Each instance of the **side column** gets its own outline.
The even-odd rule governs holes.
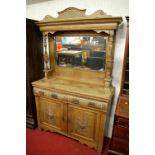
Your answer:
[[[47,50],[48,36],[48,32],[43,32],[43,45],[44,59],[44,75],[47,80],[48,76],[48,71],[50,70],[49,65],[49,56]]]

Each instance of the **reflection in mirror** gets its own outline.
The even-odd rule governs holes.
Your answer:
[[[57,36],[55,37],[56,55],[56,61],[58,66],[60,66],[76,68],[91,70],[93,70],[104,71],[105,67],[105,66],[106,46],[108,37],[103,36]]]

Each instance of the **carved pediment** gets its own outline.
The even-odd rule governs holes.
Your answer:
[[[86,9],[80,9],[73,7],[68,7],[70,8],[66,8],[65,10],[58,12],[58,17],[56,18],[49,15],[46,15],[43,19],[42,21],[49,21],[63,19],[68,19],[81,18],[85,18],[83,17],[88,18],[86,17],[90,18],[93,17],[91,18],[98,17],[113,17],[110,15],[108,15],[102,10],[95,11],[95,12],[89,15],[84,14],[86,13]]]
[[[122,17],[114,17],[105,13],[103,10],[98,10],[91,14],[87,15],[86,13],[86,9],[78,9],[74,7],[70,7],[62,11],[58,12],[58,16],[57,17],[53,17],[49,15],[46,15],[42,21],[36,22],[37,26],[39,26],[41,31],[53,32],[60,31],[68,31],[80,30],[78,31],[85,30],[93,30],[98,33],[100,33],[104,31],[105,33],[109,34],[109,32],[105,32],[105,30],[114,30],[118,28],[118,26],[122,21]]]
[[[81,10],[81,9],[76,8],[72,7],[68,7],[70,8],[67,8],[64,10],[60,12],[57,13],[59,14],[58,18],[67,18],[80,17],[84,17],[85,15],[86,9]]]
[[[103,10],[97,10],[97,11],[90,15],[88,16],[93,17],[99,17],[106,16],[113,17],[111,15],[107,15]]]

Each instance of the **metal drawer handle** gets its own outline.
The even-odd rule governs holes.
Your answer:
[[[88,106],[91,107],[95,107],[95,102],[88,102]]]
[[[52,94],[51,97],[57,99],[58,97],[58,95],[56,94]]]
[[[72,99],[72,102],[75,104],[79,104],[79,100],[77,99]]]
[[[43,91],[39,91],[39,95],[40,95],[44,96],[44,92]]]

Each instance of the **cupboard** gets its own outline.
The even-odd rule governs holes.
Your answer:
[[[115,35],[115,33],[119,25],[122,21],[122,17],[113,17],[100,10],[90,15],[85,14],[86,10],[82,10],[71,7],[57,13],[59,14],[57,18],[48,15],[42,20],[36,23],[39,27],[43,35],[43,41],[44,49],[43,47],[44,59],[44,78],[37,81],[32,82],[36,102],[37,112],[38,128],[41,129],[59,133],[61,134],[77,140],[86,145],[97,150],[97,154],[101,155],[103,146],[107,114],[110,109],[115,90],[111,83],[112,79],[113,58]]]

